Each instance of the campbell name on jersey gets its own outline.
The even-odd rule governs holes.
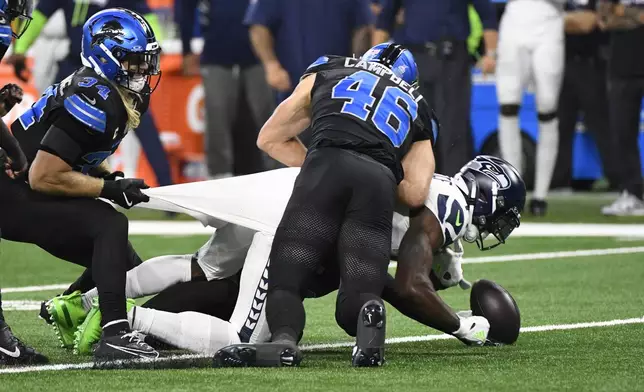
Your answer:
[[[44,150],[58,156],[69,164],[74,170],[86,173],[92,168],[99,165],[114,152],[127,132],[127,113],[122,100],[116,88],[89,68],[83,67],[59,83],[49,87],[37,101],[12,124],[12,130],[31,164],[39,150]],[[52,126],[65,131],[52,136],[47,134]]]
[[[381,64],[358,59],[338,56],[323,56],[309,67],[303,77],[315,73],[316,77],[311,94],[312,120],[312,135],[311,148],[334,146],[358,151],[375,159],[391,169],[398,181],[402,180],[404,174],[400,162],[414,142],[424,140],[436,140],[438,129],[438,123],[426,101],[417,89],[398,77],[388,68]]]

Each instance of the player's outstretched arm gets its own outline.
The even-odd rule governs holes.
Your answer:
[[[407,316],[423,324],[446,333],[453,333],[459,329],[460,323],[459,317],[453,311],[437,294],[431,280],[430,276],[433,259],[433,248],[438,248],[443,239],[439,223],[430,211],[426,208],[417,216],[412,218],[409,229],[402,240],[398,256],[398,265],[395,278],[388,281],[383,294],[383,298]]]
[[[257,146],[273,158],[287,166],[298,167],[302,165],[306,156],[306,148],[297,137],[303,131],[311,124],[311,112],[310,108],[311,98],[311,93],[315,80],[315,73],[303,78],[291,96],[281,103],[260,131],[257,142]]]
[[[435,160],[431,140],[425,140],[416,142],[412,145],[410,150],[403,159],[402,164],[404,171],[404,178],[398,186],[398,196],[401,201],[410,207],[415,208],[423,206],[429,192],[429,186],[435,170]]]

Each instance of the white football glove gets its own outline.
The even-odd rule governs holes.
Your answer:
[[[486,344],[490,326],[489,322],[485,317],[477,316],[471,316],[471,312],[464,311],[466,312],[458,312],[457,314],[460,320],[460,328],[452,334],[468,346],[482,346]]]
[[[460,240],[454,241],[454,250],[446,247],[434,255],[432,269],[441,282],[442,285],[448,288],[458,285],[463,289],[468,289],[472,286],[463,277],[462,263],[463,249]]]

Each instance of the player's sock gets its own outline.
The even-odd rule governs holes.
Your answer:
[[[126,298],[137,298],[158,293],[169,287],[181,282],[186,282],[191,280],[191,266],[192,255],[169,255],[154,258],[147,261],[127,272],[126,293]],[[92,289],[83,295],[83,307],[88,311],[91,307],[93,298],[97,297],[98,293],[97,289]]]
[[[502,157],[517,169],[519,173],[523,173],[522,160],[522,143],[518,116],[507,116],[501,115],[499,118],[499,144]]]
[[[269,293],[267,297],[266,312],[268,324],[272,332],[272,342],[298,342],[302,335],[305,323],[305,312],[302,300],[299,296],[292,292],[284,290],[276,290]]]
[[[170,313],[147,308],[135,307],[127,313],[133,329],[140,331],[145,334],[149,334],[162,341],[176,347],[196,352],[212,355],[218,350],[228,345],[241,343],[235,327],[229,322],[203,314],[194,312]]]
[[[2,295],[0,290],[0,325],[4,324],[5,321],[2,306]]]
[[[539,126],[539,138],[537,146],[535,180],[533,198],[537,200],[544,200],[547,196],[554,170],[557,156],[559,138],[558,129],[558,119],[556,118],[549,121],[540,121]]]

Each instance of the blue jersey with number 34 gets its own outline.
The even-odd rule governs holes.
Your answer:
[[[404,174],[400,162],[414,142],[425,140],[436,140],[438,129],[438,123],[423,96],[413,87],[394,75],[389,68],[379,63],[362,61],[358,59],[336,56],[322,56],[308,68],[304,75],[317,74],[311,95],[312,103],[312,135],[311,148],[331,146],[355,150],[371,157],[391,168],[398,181],[402,180]]]
[[[89,68],[82,68],[61,82],[50,86],[32,106],[20,115],[12,125],[13,134],[18,140],[30,164],[40,149],[56,155],[66,162],[75,170],[86,173],[100,164],[115,151],[127,131],[126,125],[128,118],[123,102],[116,88]],[[52,126],[57,129],[50,133]]]

